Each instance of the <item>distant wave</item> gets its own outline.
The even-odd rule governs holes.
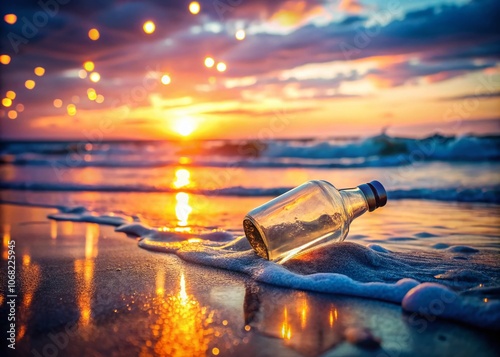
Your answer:
[[[440,135],[434,135],[423,139],[399,138],[383,134],[361,140],[345,143],[323,141],[314,143],[274,142],[270,144],[266,151],[266,156],[273,157],[305,158],[324,159],[328,158],[397,157],[403,161],[407,160],[411,161],[442,160],[449,161],[472,160],[500,160],[500,137],[496,136],[487,137],[469,136],[448,137]]]
[[[119,185],[107,184],[93,185],[58,183],[37,183],[15,182],[0,182],[0,189],[9,190],[45,191],[62,192],[139,192],[152,193],[159,192],[169,193],[182,192],[212,196],[260,197],[274,197],[284,193],[293,187],[256,188],[237,186],[218,189],[192,189],[186,188],[181,190],[170,187],[161,187],[141,184],[127,185]],[[482,188],[424,188],[402,189],[389,191],[388,195],[390,200],[407,199],[417,199],[462,202],[495,203],[500,205],[500,186]]]
[[[237,160],[229,161],[223,158],[218,161],[209,161],[202,158],[194,159],[190,163],[182,165],[188,167],[201,167],[224,168],[229,166],[243,168],[345,168],[378,167],[390,167],[403,165],[408,163],[398,158],[392,157],[385,157],[381,158],[372,157],[368,158],[311,160],[299,158],[261,158],[253,160]],[[57,169],[65,169],[95,167],[98,168],[147,168],[179,166],[179,160],[153,160],[149,159],[139,160],[131,160],[124,158],[121,160],[80,161],[73,164],[67,164],[65,160],[38,158],[32,158],[19,157],[9,160],[0,160],[0,164],[10,164],[18,166],[51,166]]]
[[[364,139],[294,140],[270,140],[261,142],[253,140],[202,142],[187,144],[181,144],[170,142],[121,142],[91,145],[71,143],[10,143],[0,145],[0,164],[39,166],[50,166],[68,168],[101,167],[122,167],[143,168],[179,165],[179,156],[188,156],[189,166],[222,167],[232,166],[255,168],[261,167],[272,168],[300,167],[305,168],[342,168],[402,166],[421,161],[500,161],[500,136],[463,136],[449,137],[434,135],[423,139],[399,138],[384,134]]]

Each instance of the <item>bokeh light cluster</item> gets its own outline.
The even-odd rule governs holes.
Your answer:
[[[13,90],[7,90],[4,97],[1,102],[4,110],[0,113],[3,117],[5,115],[10,119],[17,119],[19,113],[24,112],[24,105],[20,103],[14,103],[17,95]],[[78,78],[97,84],[104,80],[96,69],[98,64],[91,60],[87,60],[82,64],[82,68],[78,70],[77,74]],[[71,99],[65,103],[62,98],[54,98],[52,102],[54,108],[59,109],[65,109],[68,116],[73,117],[77,115],[78,111],[77,105],[81,103],[80,94],[76,93],[70,96]],[[220,72],[224,72],[228,69],[226,63],[221,61],[216,62],[214,58],[207,56],[204,60],[204,65],[208,68],[213,68]],[[100,104],[104,102],[105,97],[92,87],[88,87],[86,95],[89,102]],[[143,23],[142,30],[147,35],[153,35],[158,27],[153,20],[147,20]],[[94,27],[88,30],[88,38],[92,41],[99,41],[101,38],[101,31]],[[201,10],[201,6],[198,2],[194,1],[188,4],[188,11],[194,15],[198,15]],[[37,86],[37,82],[34,78],[27,78],[23,84],[27,91],[36,90]],[[184,137],[193,131],[194,125],[189,120],[190,124],[185,126],[183,123],[178,131]],[[160,83],[166,86],[171,84],[172,80],[172,75],[168,73],[164,73],[159,76]],[[4,20],[7,24],[14,25],[17,21],[17,14],[8,14],[4,16]],[[7,54],[0,54],[0,63],[6,66],[10,64],[13,58]],[[40,66],[36,66],[33,71],[36,77],[43,77],[46,73],[46,69]],[[246,32],[242,29],[238,29],[235,34],[235,38],[240,41],[246,38]],[[214,83],[214,77],[210,77],[209,81]]]

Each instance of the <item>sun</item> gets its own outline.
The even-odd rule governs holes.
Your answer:
[[[186,137],[190,135],[195,131],[197,127],[197,123],[196,122],[193,118],[189,117],[184,117],[176,120],[173,124],[173,130],[177,133],[184,137]]]

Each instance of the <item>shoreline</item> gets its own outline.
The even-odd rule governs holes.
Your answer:
[[[16,248],[21,261],[19,272],[20,287],[16,352],[30,354],[34,349],[43,355],[54,342],[55,335],[61,341],[71,341],[63,349],[64,355],[103,354],[114,356],[147,353],[168,355],[165,344],[179,340],[178,348],[186,349],[194,355],[209,354],[216,347],[222,356],[263,351],[279,354],[316,356],[328,350],[343,355],[377,356],[381,353],[407,355],[427,351],[429,356],[442,354],[443,349],[493,357],[500,346],[492,332],[444,320],[423,320],[401,312],[400,306],[379,301],[285,289],[255,282],[242,274],[186,263],[173,254],[158,254],[138,248],[135,240],[113,232],[112,228],[89,223],[55,222],[44,218],[51,211],[47,209],[1,205],[3,221],[10,216],[10,237],[20,243]],[[366,330],[382,344],[369,348],[355,338]],[[176,331],[185,331],[186,321],[194,321],[187,333],[196,343],[189,344]],[[319,335],[328,337],[324,345],[316,343]],[[65,330],[73,326],[76,332],[70,336]],[[4,298],[0,308],[3,317],[6,307]],[[283,326],[291,331],[282,335]],[[2,260],[2,276],[6,261]],[[288,311],[285,319],[283,308]],[[0,321],[3,329],[6,321]]]

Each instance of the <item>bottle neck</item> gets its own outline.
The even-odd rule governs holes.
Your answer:
[[[368,203],[363,193],[360,188],[356,187],[357,188],[343,189],[339,190],[339,191],[344,202],[351,222],[356,218],[362,215],[369,210]]]

